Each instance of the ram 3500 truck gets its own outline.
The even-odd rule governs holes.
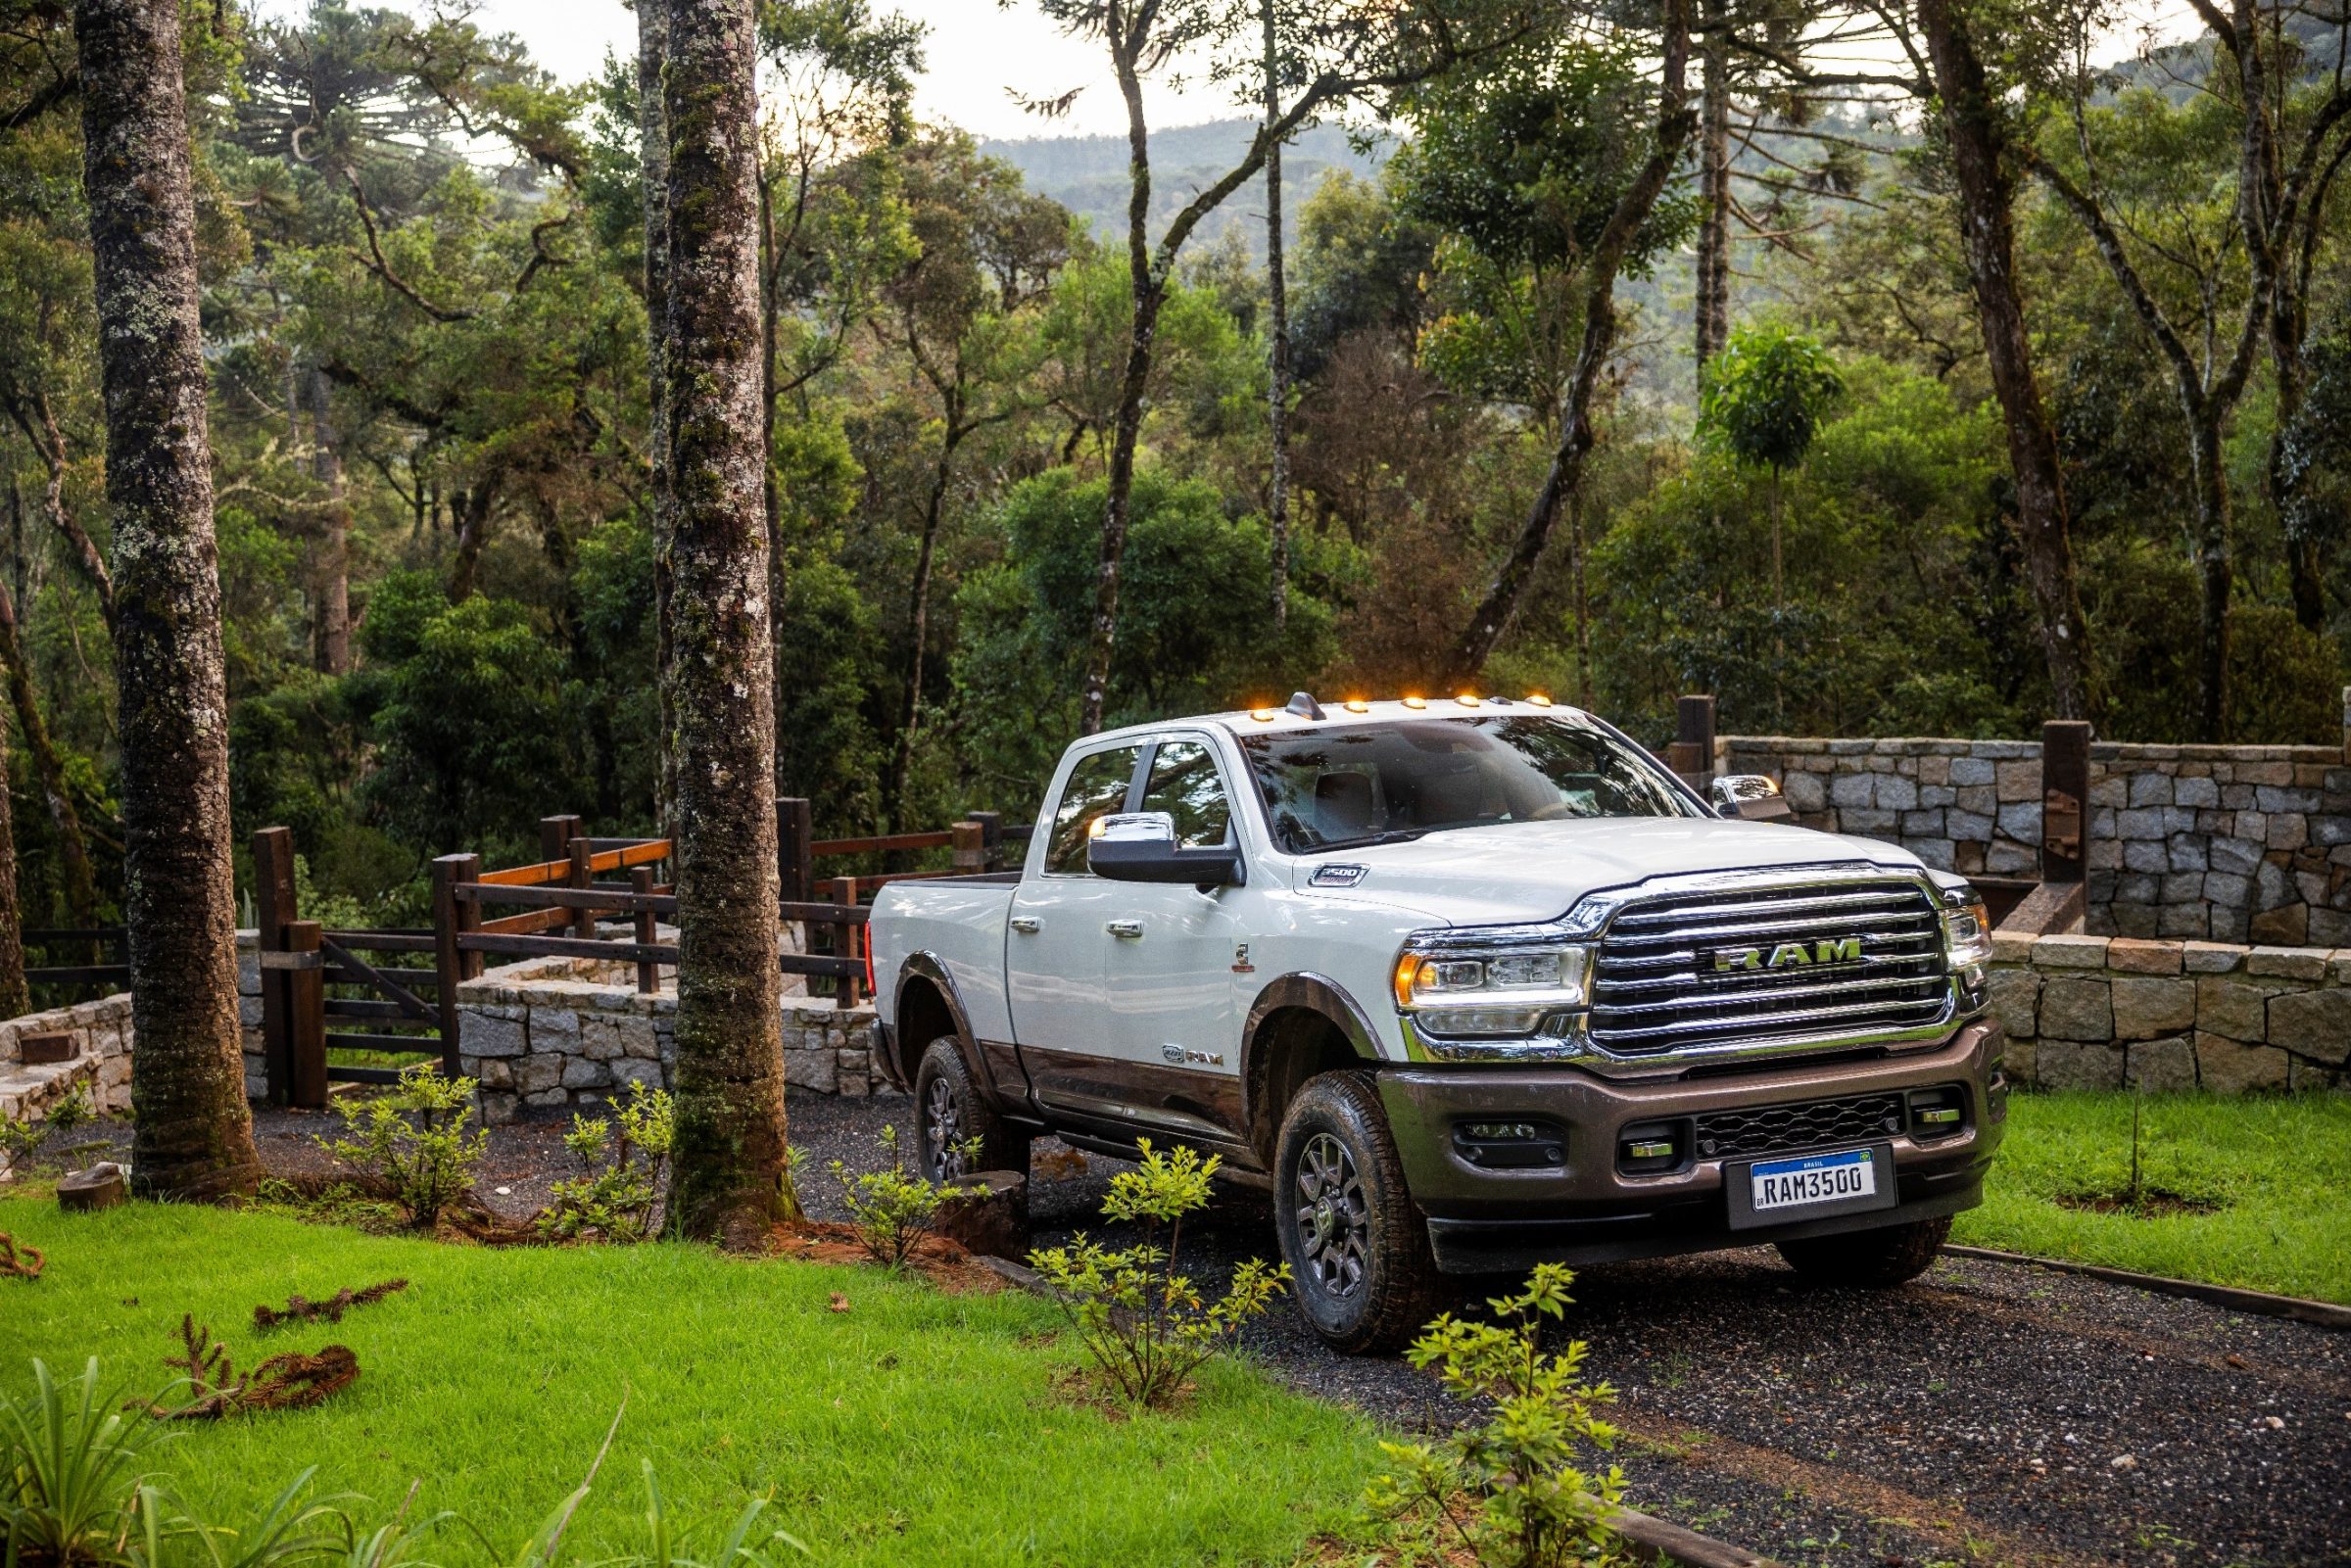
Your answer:
[[[1899,1283],[1928,1265],[1956,1212],[1976,1204],[2006,1115],[2001,1033],[1986,1013],[1987,914],[1966,882],[1892,845],[1751,818],[1770,780],[1723,779],[1705,799],[1604,721],[1537,697],[1319,703],[1303,692],[1286,706],[1150,724],[1080,739],[1061,759],[1020,872],[892,883],[875,903],[869,934],[884,1065],[914,1095],[921,1164],[936,1179],[979,1168],[1025,1168],[1034,1135],[1131,1158],[1138,1136],[1220,1154],[1227,1173],[1266,1184],[1299,1307],[1325,1342],[1350,1353],[1398,1346],[1436,1308],[1440,1277],[1772,1243],[1801,1274],[1859,1287]]]

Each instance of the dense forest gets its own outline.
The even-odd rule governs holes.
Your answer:
[[[1227,83],[1247,125],[1184,148],[1141,200],[1102,202],[1099,153],[1062,179],[1094,193],[1083,218],[914,105],[923,30],[868,0],[769,0],[760,13],[759,325],[779,793],[813,798],[821,832],[936,826],[974,807],[1024,816],[1080,728],[1313,690],[1548,689],[1661,741],[1677,691],[1716,692],[1729,730],[2016,736],[2062,712],[2133,740],[2303,741],[2338,733],[2351,513],[2351,109],[2341,7],[2200,4],[2204,36],[2141,49],[2106,11],[1939,0],[1862,9],[1807,0],[1707,0],[1594,10],[1463,2],[1463,24],[1405,59],[1352,57],[1309,4],[1041,5],[1103,45],[1101,93],[1179,68]],[[282,23],[212,0],[183,8],[237,831],[291,825],[313,907],[332,924],[413,923],[434,853],[519,854],[540,815],[570,810],[604,833],[651,828],[663,809],[639,62],[565,83],[462,17],[322,4]],[[113,557],[72,18],[56,0],[4,0],[0,29],[0,436],[8,476],[0,613],[13,815],[26,925],[91,926],[118,913],[121,848]],[[1271,173],[1283,141],[1310,134],[1322,151]],[[1380,156],[1342,157],[1341,124]]]

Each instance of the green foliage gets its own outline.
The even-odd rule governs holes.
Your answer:
[[[360,1172],[361,1179],[380,1196],[399,1205],[414,1228],[431,1229],[443,1212],[469,1194],[472,1170],[488,1150],[488,1129],[467,1130],[476,1084],[472,1078],[446,1078],[434,1064],[418,1064],[403,1069],[396,1089],[364,1098],[340,1100],[336,1108],[348,1129],[345,1138],[317,1140],[328,1152]]]
[[[87,1146],[56,1145],[56,1140],[70,1137],[73,1131],[98,1117],[86,1085],[76,1083],[42,1115],[0,1118],[0,1168],[30,1172],[47,1160],[70,1160]]]
[[[627,1100],[615,1102],[611,1117],[577,1115],[562,1143],[581,1164],[582,1174],[551,1184],[552,1203],[534,1220],[541,1234],[563,1241],[591,1237],[620,1243],[640,1241],[653,1233],[652,1214],[661,1193],[674,1134],[674,1105],[667,1089],[648,1089],[643,1080],[632,1080]]]
[[[1241,1262],[1225,1295],[1211,1304],[1176,1266],[1183,1215],[1205,1209],[1221,1156],[1205,1160],[1186,1145],[1164,1154],[1138,1138],[1139,1163],[1114,1176],[1101,1212],[1113,1221],[1139,1226],[1143,1239],[1127,1249],[1107,1249],[1080,1233],[1069,1246],[1033,1251],[1029,1258],[1080,1333],[1100,1377],[1126,1401],[1146,1407],[1163,1408],[1180,1398],[1192,1373],[1210,1357],[1236,1343],[1243,1325],[1264,1311],[1291,1278],[1287,1263],[1270,1268],[1258,1258]],[[1165,1249],[1156,1244],[1163,1227],[1169,1236]]]
[[[1367,1496],[1374,1509],[1390,1518],[1412,1520],[1435,1538],[1452,1537],[1466,1554],[1495,1568],[1564,1568],[1570,1564],[1629,1564],[1637,1560],[1609,1520],[1621,1498],[1625,1478],[1613,1463],[1603,1472],[1583,1469],[1584,1450],[1612,1449],[1618,1432],[1593,1412],[1615,1399],[1612,1387],[1583,1381],[1586,1343],[1573,1339],[1557,1354],[1540,1350],[1545,1319],[1561,1320],[1574,1274],[1562,1264],[1539,1264],[1518,1294],[1489,1302],[1499,1323],[1466,1322],[1444,1313],[1408,1349],[1407,1359],[1422,1370],[1434,1367],[1447,1393],[1478,1412],[1442,1439],[1381,1444],[1396,1469],[1372,1482]]]
[[[1717,444],[1743,462],[1781,473],[1801,463],[1834,402],[1845,393],[1846,383],[1831,355],[1819,341],[1778,324],[1736,331],[1720,354],[1708,363],[1698,418],[1701,440]]]
[[[899,1271],[933,1230],[939,1212],[955,1191],[953,1182],[937,1183],[907,1169],[901,1141],[894,1125],[886,1125],[879,1140],[890,1163],[887,1168],[854,1174],[838,1159],[828,1164],[860,1243],[874,1259],[893,1271]],[[981,1140],[972,1138],[963,1147],[966,1165],[976,1162]]]
[[[0,1531],[4,1531],[6,1560],[12,1565],[26,1557],[64,1565],[119,1561],[120,1533],[131,1499],[141,1451],[133,1444],[133,1426],[117,1407],[120,1401],[100,1391],[98,1358],[91,1356],[79,1378],[61,1382],[41,1359],[32,1361],[33,1387],[27,1394],[0,1402]]]

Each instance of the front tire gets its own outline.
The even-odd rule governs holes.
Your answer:
[[[927,1046],[918,1066],[912,1092],[916,1109],[916,1162],[919,1175],[934,1182],[952,1180],[983,1170],[1029,1171],[1030,1137],[1011,1128],[984,1100],[967,1069],[954,1036],[942,1036]],[[977,1151],[966,1155],[970,1141],[977,1139]]]
[[[1827,1288],[1886,1289],[1908,1282],[1923,1273],[1935,1260],[1951,1227],[1948,1215],[1903,1224],[1778,1243],[1776,1248],[1786,1262],[1809,1283]]]
[[[1391,1352],[1409,1343],[1436,1311],[1441,1281],[1430,1251],[1425,1221],[1410,1196],[1395,1143],[1369,1074],[1339,1070],[1315,1077],[1302,1088],[1286,1113],[1277,1143],[1274,1208],[1281,1252],[1293,1274],[1293,1297],[1316,1336],[1344,1354]]]

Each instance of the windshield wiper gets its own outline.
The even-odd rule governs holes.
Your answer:
[[[1293,853],[1309,854],[1364,847],[1414,840],[1434,830],[1426,828],[1415,828],[1390,831],[1344,839],[1329,840],[1302,847]]]

